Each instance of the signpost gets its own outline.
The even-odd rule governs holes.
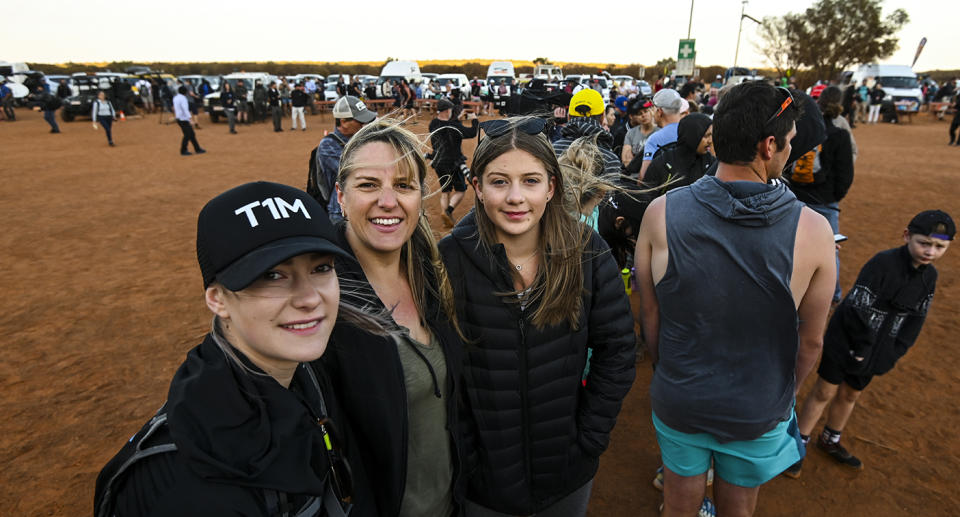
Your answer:
[[[696,39],[682,39],[679,41],[678,56],[675,74],[688,77],[693,75],[696,57],[695,44]]]

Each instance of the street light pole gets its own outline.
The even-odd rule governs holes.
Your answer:
[[[742,0],[742,8],[739,26],[738,33],[735,55],[735,58],[733,63],[733,67],[736,68],[738,59],[740,40],[741,37],[743,20],[745,15],[745,7],[749,0]]]
[[[691,33],[692,23],[692,19],[694,4],[694,0],[691,0],[691,5],[689,18],[688,27],[687,39],[690,39]]]

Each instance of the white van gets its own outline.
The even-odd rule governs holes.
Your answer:
[[[380,76],[381,82],[386,79],[396,80],[399,79],[405,79],[411,83],[421,81],[422,75],[418,63],[414,61],[390,61],[383,66]]]
[[[513,86],[516,82],[515,70],[511,61],[494,61],[488,66],[487,81],[489,85],[499,84],[502,80],[508,86]],[[509,90],[507,94],[509,96]]]
[[[886,95],[884,100],[893,102],[899,111],[917,111],[922,104],[923,95],[916,75],[910,66],[906,65],[872,64],[865,64],[859,66],[850,76],[849,82],[859,86],[864,80],[868,80],[868,86],[872,87],[874,82],[879,82]]]

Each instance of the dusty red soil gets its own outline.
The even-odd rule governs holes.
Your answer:
[[[224,124],[210,125],[203,116],[198,138],[209,154],[182,158],[177,152],[181,132],[175,125],[160,124],[156,115],[115,124],[115,149],[85,121],[61,124],[63,134],[51,135],[38,113],[20,110],[17,123],[1,122],[0,193],[4,279],[0,288],[0,329],[6,361],[0,363],[0,513],[7,515],[90,515],[96,472],[164,401],[168,382],[187,350],[196,345],[209,327],[210,316],[203,303],[194,246],[196,216],[205,200],[241,182],[263,179],[304,186],[308,154],[332,123],[329,115],[308,117],[309,131],[273,133],[268,124],[239,127],[240,135],[229,135]],[[958,505],[957,480],[960,475],[960,373],[960,351],[955,340],[960,330],[960,250],[950,250],[939,264],[940,280],[932,311],[916,346],[892,373],[877,379],[863,394],[843,439],[867,466],[859,473],[845,471],[813,448],[800,480],[777,478],[762,489],[757,516],[858,516],[953,515]],[[899,245],[901,231],[911,216],[924,208],[943,208],[959,218],[960,148],[946,146],[947,124],[922,115],[913,124],[861,126],[854,131],[861,149],[854,186],[842,206],[841,231],[851,237],[841,252],[841,282],[847,290],[862,265],[877,251]],[[655,515],[661,496],[649,483],[659,462],[647,394],[651,369],[643,360],[595,482],[590,516]],[[445,230],[437,217],[439,199],[426,201],[438,230]],[[469,193],[456,215],[462,215],[473,203]],[[425,131],[427,118],[411,129]],[[475,139],[464,150],[471,154]]]

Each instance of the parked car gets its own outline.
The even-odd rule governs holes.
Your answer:
[[[471,89],[467,75],[460,73],[441,74],[435,79],[441,93],[446,93],[446,83],[452,83],[452,88],[457,88],[461,90],[461,99],[470,100],[470,93]]]
[[[77,94],[67,98],[63,105],[61,112],[61,118],[66,122],[70,122],[79,116],[89,117],[92,109],[93,103],[100,91],[104,91],[109,99],[113,97],[111,77],[94,75],[90,76],[86,75],[74,75],[73,77],[73,81]]]
[[[292,76],[288,76],[287,80],[293,84],[296,84],[302,81],[302,82],[306,83],[307,80],[312,79],[319,85],[323,85],[326,84],[326,77],[322,75],[318,74],[311,74],[299,74]]]
[[[220,89],[221,76],[211,75],[199,75],[196,74],[192,75],[187,75],[179,76],[178,79],[182,82],[189,80],[191,85],[196,89],[201,84],[203,80],[207,80],[211,87],[212,91],[216,91]]]
[[[76,93],[73,89],[73,81],[72,77],[68,75],[58,74],[52,75],[46,75],[45,78],[47,85],[48,91],[55,94],[60,84],[60,80],[65,80],[67,84],[71,89],[72,94],[75,95]]]
[[[222,78],[224,82],[230,83],[232,90],[235,90],[238,83],[242,82],[247,91],[247,96],[246,101],[252,104],[255,85],[258,81],[265,86],[277,80],[277,76],[261,72],[255,72],[253,73],[235,73],[227,75]],[[216,123],[223,114],[223,108],[220,102],[220,89],[216,92],[206,95],[203,100],[203,108],[209,115],[212,123]]]
[[[338,98],[337,87],[337,83],[333,82],[326,85],[323,92],[323,97],[325,101],[336,101]]]

